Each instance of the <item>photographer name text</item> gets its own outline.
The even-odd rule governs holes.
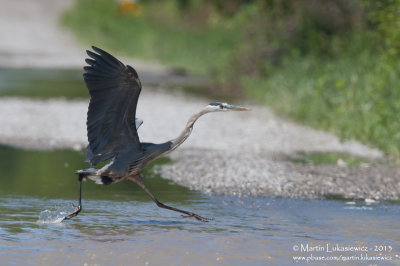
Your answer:
[[[389,252],[389,253],[393,250],[392,246],[388,245],[375,245],[370,247],[365,245],[346,245],[334,244],[328,243],[324,245],[315,245],[305,244],[301,243],[301,244],[293,246],[293,250],[297,252],[302,252],[306,253],[311,252],[323,252],[327,253],[344,252],[366,252],[370,251],[377,252]]]

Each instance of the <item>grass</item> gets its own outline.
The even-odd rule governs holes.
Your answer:
[[[93,44],[127,55],[160,62],[178,68],[182,68],[193,74],[207,76],[212,79],[217,75],[222,84],[241,87],[244,96],[270,106],[279,114],[301,122],[313,127],[333,132],[343,139],[355,139],[379,148],[397,160],[400,156],[400,85],[400,62],[395,60],[393,64],[388,65],[375,50],[368,45],[368,36],[364,35],[356,36],[348,42],[350,47],[345,49],[339,45],[334,57],[325,57],[316,54],[288,56],[279,65],[271,66],[265,61],[267,72],[257,76],[244,74],[237,70],[234,62],[240,62],[240,55],[252,49],[243,37],[245,30],[243,17],[224,21],[208,16],[208,21],[199,21],[192,13],[185,16],[178,12],[174,1],[155,2],[149,1],[144,4],[142,16],[129,16],[121,12],[113,1],[99,0],[78,0],[76,6],[63,17],[63,24],[73,30],[80,40],[88,45]],[[222,87],[214,86],[219,89],[216,95],[225,95],[227,99],[233,90]],[[202,8],[199,12],[205,12]]]
[[[346,153],[326,152],[301,152],[288,159],[294,162],[303,164],[324,165],[337,165],[341,163],[347,166],[358,166],[362,164],[368,164],[372,162],[365,158],[363,158]]]
[[[64,15],[62,23],[73,30],[82,42],[121,52],[127,55],[160,62],[178,68],[183,68],[196,75],[206,75],[210,69],[219,67],[229,56],[232,46],[239,40],[237,35],[227,33],[228,29],[207,26],[197,27],[186,25],[177,21],[178,14],[171,2],[157,3],[145,6],[143,14],[139,16],[127,15],[121,12],[115,2],[104,0],[79,0],[74,9]]]
[[[245,83],[249,84],[248,93],[251,97],[271,106],[279,113],[316,128],[321,128],[335,133],[343,139],[356,139],[380,148],[388,154],[398,158],[400,154],[400,123],[398,118],[400,113],[400,92],[398,85],[400,80],[395,69],[385,69],[384,65],[380,62],[378,57],[367,53],[351,57],[345,57],[333,60],[327,60],[311,58],[301,58],[287,62],[267,78],[247,78]]]

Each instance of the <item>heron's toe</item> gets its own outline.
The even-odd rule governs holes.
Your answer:
[[[213,219],[200,216],[196,214],[193,213],[189,215],[184,216],[186,215],[182,215],[183,218],[194,218],[199,221],[204,222],[209,222],[210,220],[214,220]]]

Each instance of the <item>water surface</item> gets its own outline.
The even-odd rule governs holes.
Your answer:
[[[398,204],[386,202],[367,204],[363,201],[356,202],[323,200],[307,200],[272,198],[207,196],[180,186],[155,174],[151,167],[144,172],[145,180],[152,192],[164,203],[215,219],[208,223],[182,218],[179,213],[157,208],[144,192],[133,183],[128,181],[110,186],[97,185],[90,181],[83,182],[83,212],[72,220],[56,223],[37,222],[42,211],[72,210],[71,204],[77,200],[77,184],[74,170],[86,167],[83,152],[69,151],[29,151],[1,146],[0,151],[1,186],[0,191],[0,256],[4,264],[23,264],[28,265],[47,264],[106,265],[112,263],[118,265],[137,264],[170,265],[183,264],[198,265],[214,263],[225,265],[234,265],[252,264],[263,265],[271,263],[283,265],[293,263],[293,256],[330,255],[326,252],[294,251],[296,246],[334,246],[338,244],[344,246],[368,246],[370,254],[392,255],[392,260],[384,264],[399,262],[398,258],[400,238],[399,230],[400,208]],[[336,255],[355,255],[360,256],[362,252],[335,252]],[[391,251],[375,252],[376,247],[392,247]]]
[[[83,81],[82,75],[83,71],[79,70],[44,69],[0,69],[0,96],[17,96],[37,98],[50,98],[54,97],[73,98],[79,98],[90,97]]]
[[[76,98],[88,98],[89,96],[83,78],[83,70],[72,69],[68,70],[64,69],[4,69],[0,68],[0,96],[18,96],[36,98],[50,98],[61,97],[69,99]],[[204,86],[208,85],[203,79],[196,77],[174,74],[175,73],[153,75],[154,73],[138,71],[143,87],[160,87],[182,91],[184,86],[184,91],[193,93],[199,95],[204,94]]]

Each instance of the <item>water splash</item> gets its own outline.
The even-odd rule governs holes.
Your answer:
[[[41,211],[37,223],[41,224],[54,223],[60,223],[64,220],[65,216],[74,211],[73,207],[57,206],[48,210]]]

